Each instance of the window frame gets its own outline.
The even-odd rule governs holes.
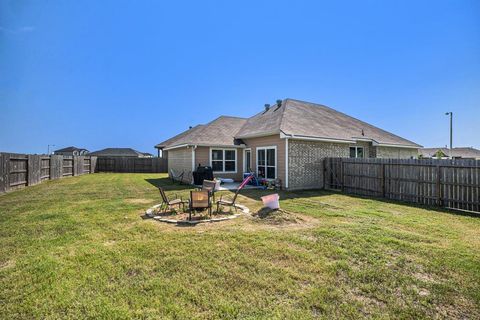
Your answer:
[[[255,158],[256,172],[256,173],[259,178],[259,160],[258,162],[259,156],[259,151],[264,150],[265,152],[265,165],[261,166],[265,168],[265,179],[270,180],[274,180],[278,178],[278,159],[277,146],[263,146],[261,147],[257,147],[256,150],[256,160]],[[267,150],[269,150],[270,149],[274,149],[275,161],[275,166],[271,166],[267,165]],[[275,177],[273,178],[267,178],[267,168],[270,167],[274,167],[275,169]]]
[[[247,152],[250,152],[250,168],[252,165],[253,160],[252,156],[252,152],[251,148],[246,148],[244,149],[243,150],[243,173],[249,173],[246,162],[247,156],[246,157]],[[250,169],[252,169],[251,167]]]
[[[209,150],[209,163],[213,170],[213,161],[219,161],[221,160],[213,160],[212,153],[212,151],[222,151],[223,158],[221,161],[222,161],[222,165],[223,171],[213,171],[213,173],[233,174],[237,174],[238,158],[237,149],[235,148],[222,148],[210,147]],[[235,170],[233,171],[225,171],[225,162],[228,161],[234,161],[235,165]],[[234,151],[235,159],[233,160],[226,160],[225,157],[225,151]]]
[[[363,146],[350,146],[349,149],[349,157],[353,159],[358,159],[356,158],[360,159],[365,158],[365,147]],[[356,149],[355,150],[355,157],[351,157],[350,154],[351,147],[352,148]],[[362,149],[362,157],[359,157],[358,154],[358,150],[361,149]]]

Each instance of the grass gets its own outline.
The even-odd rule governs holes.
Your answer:
[[[286,224],[270,224],[257,218],[245,217],[215,224],[202,224],[195,227],[179,227],[141,218],[143,211],[160,200],[154,185],[163,185],[172,196],[174,192],[187,198],[188,188],[171,184],[162,174],[95,174],[48,182],[0,196],[0,319],[37,318],[47,319],[116,318],[234,319],[385,318],[480,318],[480,217],[318,191],[281,193],[281,208],[301,216],[301,222]],[[259,197],[267,192],[245,190],[239,200],[253,211],[260,209]]]

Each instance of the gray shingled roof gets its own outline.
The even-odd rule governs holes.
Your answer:
[[[480,159],[480,150],[476,149],[472,147],[455,147],[457,148],[452,148],[452,156],[454,157],[469,158]],[[419,149],[419,154],[420,154],[425,157],[429,158],[434,157],[438,150],[440,150],[447,156],[451,155],[450,154],[449,148],[443,147],[444,148],[440,147],[441,148],[425,148]]]
[[[285,135],[293,135],[303,137],[309,137],[344,140],[367,139],[373,140],[380,144],[407,145],[415,147],[421,147],[415,143],[337,111],[326,106],[292,99],[284,99],[280,107],[277,105],[272,106],[268,111],[264,111],[248,119],[247,122],[236,135],[237,138],[283,132]]]
[[[187,144],[229,146],[239,142],[234,139],[239,139],[258,136],[283,133],[291,136],[319,138],[335,140],[372,140],[380,144],[421,147],[415,143],[364,122],[325,106],[317,104],[291,99],[284,99],[280,106],[274,105],[267,111],[263,111],[247,119],[235,117],[222,116],[207,124],[194,127],[156,145],[157,148],[165,148]]]
[[[87,149],[75,147],[73,146],[69,146],[71,147],[68,147],[56,150],[53,152],[67,152],[80,151],[84,150],[88,151]]]
[[[102,156],[106,157],[110,156],[114,156],[135,157],[142,157],[144,156],[142,152],[137,151],[131,148],[106,148],[104,149],[93,152],[92,152],[88,155],[95,156]]]
[[[205,125],[198,125],[173,137],[156,145],[157,148],[163,148],[187,144],[192,145],[204,145],[227,146],[234,145],[235,141],[234,136],[245,123],[247,119],[227,116],[222,116]]]

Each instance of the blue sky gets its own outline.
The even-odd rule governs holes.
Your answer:
[[[449,137],[447,111],[454,111],[454,146],[480,146],[480,1],[237,1],[173,1],[169,3],[158,1],[0,1],[0,151],[38,153],[46,152],[48,143],[61,147],[73,145],[95,150],[107,147],[132,147],[145,152],[154,152],[153,145],[198,123],[205,123],[222,114],[248,117],[260,111],[265,103],[271,103],[280,98],[295,98],[324,104],[426,146],[445,146]]]

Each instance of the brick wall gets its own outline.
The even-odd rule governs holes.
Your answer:
[[[288,143],[289,147],[289,189],[304,189],[323,188],[323,159],[326,157],[349,157],[349,149],[350,145],[346,144],[311,141],[303,141],[290,139]]]
[[[387,147],[376,147],[376,157],[379,158],[385,158],[404,159],[408,159],[412,157],[416,158],[418,155],[418,149],[401,148]]]

